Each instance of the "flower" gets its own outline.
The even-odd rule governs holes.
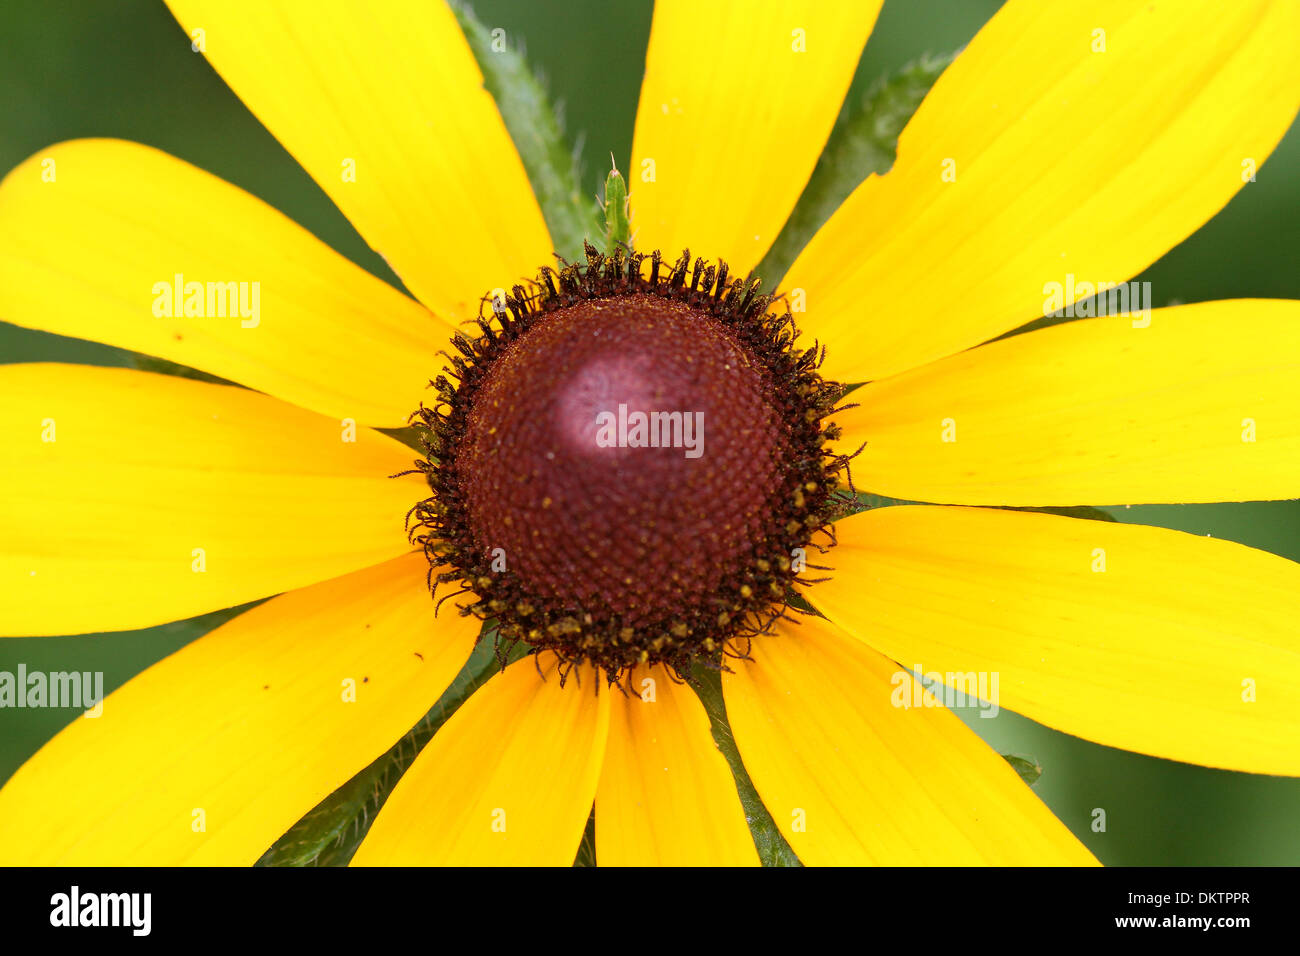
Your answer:
[[[947,70],[904,131],[893,170],[861,184],[783,277],[801,327],[828,346],[820,373],[861,386],[834,419],[859,488],[922,503],[875,508],[835,522],[830,576],[807,594],[824,618],[781,619],[722,675],[727,709],[746,771],[803,862],[1085,863],[1092,857],[1008,767],[907,673],[914,665],[958,688],[997,675],[1002,704],[1048,725],[1112,746],[1211,766],[1266,773],[1299,773],[1300,664],[1293,620],[1300,568],[1262,551],[1176,532],[1014,509],[1291,497],[1300,450],[1300,307],[1295,302],[1228,300],[1069,323],[989,342],[1043,311],[1044,294],[1134,276],[1220,209],[1275,147],[1300,104],[1300,7],[1286,2],[1052,5],[1012,0]],[[452,13],[440,4],[394,3],[391,18],[372,18],[347,2],[291,6],[170,0],[173,12],[227,81],[401,277],[413,299],[360,271],[253,196],[151,148],[103,139],[60,144],[30,159],[0,184],[0,315],[11,321],[161,356],[243,384],[253,391],[123,370],[37,365],[0,368],[7,499],[0,632],[34,635],[143,627],[278,594],[139,675],[107,700],[101,719],[75,721],[0,789],[0,842],[6,862],[246,863],[410,727],[456,675],[479,631],[473,618],[430,614],[424,555],[411,553],[402,518],[428,492],[405,447],[372,429],[406,422],[449,334],[476,313],[479,297],[546,262],[553,246],[526,175]],[[560,648],[508,666],[456,711],[395,788],[359,850],[355,862],[570,862],[594,801],[601,863],[757,862],[733,781],[697,698],[658,660],[631,665],[623,695]],[[718,3],[705,30],[697,3],[657,2],[630,170],[638,248],[707,250],[741,275],[754,266],[789,214],[828,134],[880,4],[797,3],[758,17],[746,3]],[[728,201],[716,202],[720,168],[727,169]]]

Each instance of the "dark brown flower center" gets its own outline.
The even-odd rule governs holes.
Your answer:
[[[770,402],[774,393],[767,370],[756,364],[717,319],[659,295],[640,293],[575,303],[544,316],[496,361],[474,399],[451,478],[463,497],[473,543],[485,556],[500,548],[506,564],[536,600],[558,608],[572,608],[637,627],[707,602],[736,563],[749,561],[763,542],[773,509],[772,497],[789,468],[788,425]]]
[[[479,599],[465,608],[496,622],[500,636],[601,665],[612,679],[639,662],[664,662],[683,672],[698,657],[718,661],[730,640],[760,631],[781,611],[806,562],[809,541],[838,510],[834,472],[844,464],[822,449],[829,436],[821,424],[839,392],[815,374],[815,353],[794,350],[790,315],[768,315],[769,299],[698,262],[691,277],[686,257],[666,276],[656,255],[646,278],[641,256],[604,258],[592,252],[586,268],[569,267],[557,277],[544,270],[533,294],[520,288],[476,340],[459,340],[451,371],[458,383],[439,378],[440,405],[419,413],[431,453],[424,469],[435,495],[416,509],[419,539],[434,563],[451,565],[437,580],[459,581]]]

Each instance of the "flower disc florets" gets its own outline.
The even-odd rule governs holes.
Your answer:
[[[669,269],[657,253],[601,255],[588,246],[586,264],[541,270],[535,284],[492,302],[474,337],[457,336],[448,369],[432,383],[439,401],[413,415],[429,456],[418,464],[434,493],[412,511],[412,535],[430,557],[433,588],[455,581],[477,598],[461,610],[494,621],[501,639],[555,651],[566,661],[595,663],[613,681],[638,663],[664,663],[683,675],[697,658],[716,666],[737,640],[760,633],[787,608],[793,587],[805,583],[814,538],[843,512],[849,496],[837,490],[846,459],[826,449],[836,429],[824,423],[843,390],[818,376],[819,350],[797,348],[792,316],[758,291],[758,280],[729,281],[725,264],[711,265],[685,254]]]

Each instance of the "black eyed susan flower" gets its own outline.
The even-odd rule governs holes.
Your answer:
[[[975,676],[997,677],[1003,706],[1095,742],[1208,766],[1272,774],[1300,774],[1300,650],[1295,627],[1297,565],[1227,541],[1034,511],[1045,507],[1294,497],[1300,456],[1300,305],[1247,299],[1095,317],[990,341],[1036,317],[1054,283],[1063,309],[1139,272],[1217,212],[1267,158],[1300,106],[1300,7],[1292,1],[1007,3],[944,74],[904,131],[893,170],[865,180],[795,259],[774,299],[748,278],[791,212],[831,128],[880,3],[656,3],[630,170],[633,243],[561,264],[523,167],[454,16],[443,4],[169,2],[225,80],[402,278],[410,297],[355,267],[258,199],[174,158],[133,143],[92,139],[53,146],[11,172],[0,187],[0,318],[178,361],[248,388],[114,369],[34,364],[0,367],[5,495],[0,632],[30,635],[135,629],[278,594],[145,671],[51,741],[0,790],[0,859],[28,863],[253,863],[284,831],[409,729],[458,673],[486,620],[513,661],[455,711],[396,786],[356,854],[356,863],[571,863],[594,803],[600,863],[757,863],[735,783],[688,678],[720,668],[728,716],[746,770],[785,838],[805,863],[1092,863],[1092,857],[1009,768],[910,674],[917,667],[964,691]],[[415,420],[427,457],[378,431]],[[919,503],[860,510],[857,490]]]

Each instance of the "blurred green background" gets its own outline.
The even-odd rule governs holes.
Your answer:
[[[160,0],[49,0],[0,6],[0,175],[51,142],[89,136],[119,137],[151,144],[226,178],[271,203],[372,272],[393,279],[324,195],[237,100],[189,43]],[[999,751],[1033,755],[1045,770],[1035,790],[1103,862],[1110,864],[1300,864],[1300,781],[1208,770],[1117,751],[1054,732],[1005,711],[997,719],[968,722]],[[564,107],[569,138],[583,141],[587,184],[594,196],[610,150],[627,166],[652,0],[478,0],[473,7],[487,27],[504,27],[511,44],[521,43]],[[1260,175],[1205,227],[1146,271],[1158,305],[1231,297],[1300,297],[1300,130],[1294,125]],[[138,632],[58,638],[0,640],[0,670],[103,670],[107,690],[211,628],[227,615],[222,614]],[[1000,5],[996,0],[888,0],[862,60],[852,95],[922,54],[956,51]],[[1149,506],[1117,510],[1117,517],[1227,538],[1300,561],[1300,501],[1202,506]],[[0,362],[53,361],[131,365],[131,354],[103,346],[27,331],[0,322]],[[76,715],[69,711],[0,709],[0,781],[5,779],[48,738]],[[1093,807],[1106,810],[1107,832],[1090,831]]]

